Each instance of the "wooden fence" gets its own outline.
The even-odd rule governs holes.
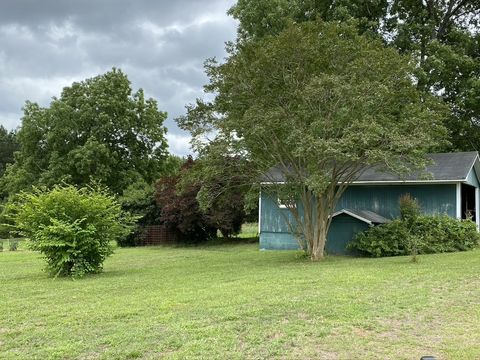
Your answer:
[[[145,246],[150,245],[155,245],[172,244],[178,242],[180,239],[178,232],[169,229],[162,225],[150,225],[145,228],[140,236],[140,244]]]

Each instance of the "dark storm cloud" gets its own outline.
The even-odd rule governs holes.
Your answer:
[[[41,0],[3,0],[0,5],[0,123],[10,128],[20,125],[21,107],[26,99],[47,105],[51,97],[59,94],[63,86],[106,71],[114,66],[123,69],[132,81],[134,88],[143,87],[148,95],[158,100],[160,108],[169,113],[168,127],[170,147],[173,152],[184,154],[188,152],[188,137],[177,128],[172,119],[184,112],[184,106],[202,94],[202,86],[206,81],[202,65],[206,57],[224,57],[224,42],[235,38],[235,22],[225,14],[235,0],[192,0],[162,1],[146,0],[142,1],[110,0]]]

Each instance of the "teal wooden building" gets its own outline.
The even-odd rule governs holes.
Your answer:
[[[477,152],[462,152],[460,153],[445,153],[429,154],[433,164],[428,166],[426,170],[431,176],[425,179],[417,174],[401,179],[395,174],[381,172],[374,167],[366,169],[359,178],[348,187],[339,202],[330,227],[326,247],[327,254],[347,254],[346,246],[358,232],[368,229],[368,227],[387,222],[399,215],[398,198],[407,193],[418,200],[423,212],[427,214],[444,214],[461,219],[471,216],[478,226],[480,225],[479,192],[480,159]],[[279,199],[261,191],[259,201],[259,227],[260,249],[271,250],[290,250],[299,248],[298,242],[289,231],[285,216],[292,220],[289,210],[283,207]],[[273,180],[281,184],[283,180],[280,175]]]

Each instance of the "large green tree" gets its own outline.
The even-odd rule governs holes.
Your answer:
[[[238,34],[238,41],[241,43],[258,39],[270,35],[276,35],[287,27],[290,22],[298,23],[318,20],[333,21],[353,19],[358,19],[361,32],[369,30],[375,32],[380,29],[380,21],[388,11],[389,0],[363,0],[359,1],[345,0],[238,0],[236,4],[227,12],[239,21]]]
[[[360,1],[342,0],[239,0],[229,13],[239,21],[239,44],[256,40],[265,36],[277,34],[285,28],[290,21],[297,23],[319,19],[341,21],[355,20],[360,33],[367,33],[381,38],[384,42],[400,51],[411,53],[416,61],[416,75],[419,79],[418,87],[439,97],[450,107],[450,115],[447,123],[450,133],[451,145],[444,150],[480,150],[480,35],[479,31],[480,0],[364,0]]]
[[[163,125],[167,113],[158,110],[157,102],[153,99],[146,99],[142,90],[132,92],[131,84],[126,75],[119,70],[114,69],[105,74],[76,83],[64,88],[59,98],[54,98],[48,107],[41,107],[35,103],[29,102],[25,103],[21,127],[17,135],[21,147],[12,166],[8,167],[2,182],[2,187],[7,193],[12,194],[32,185],[42,185],[51,186],[62,181],[76,185],[82,185],[95,181],[108,186],[114,193],[120,193],[131,184],[140,181],[151,183],[157,179],[166,163],[167,145],[165,137],[166,129]]]
[[[436,95],[444,101],[450,108],[450,114],[447,124],[450,131],[451,147],[447,150],[480,150],[480,34],[479,30],[480,10],[480,2],[476,0],[427,0],[423,1],[403,0],[393,1],[390,17],[385,23],[384,33],[390,36],[390,44],[401,51],[413,54],[417,62],[417,75],[419,79],[419,88]]]
[[[179,122],[182,127],[191,131],[194,138],[193,143],[202,156],[216,156],[230,154],[248,159],[248,177],[253,185],[261,181],[271,183],[280,176],[285,182],[279,186],[273,184],[262,187],[274,197],[279,193],[291,199],[286,203],[292,219],[289,223],[300,244],[314,261],[322,258],[332,213],[340,196],[366,165],[376,164],[401,174],[425,166],[425,152],[439,142],[445,134],[442,119],[445,109],[436,99],[418,90],[413,81],[414,67],[407,56],[401,56],[394,49],[386,48],[382,42],[358,34],[357,28],[344,24],[308,22],[301,25],[291,25],[275,36],[268,36],[230,49],[230,55],[223,65],[210,60],[206,68],[211,81],[205,88],[215,95],[212,102],[198,101]],[[271,168],[275,168],[275,177],[269,178]],[[206,142],[206,134],[214,139]]]

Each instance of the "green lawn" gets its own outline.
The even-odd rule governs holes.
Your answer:
[[[239,237],[243,238],[256,237],[258,236],[258,223],[246,223],[242,225],[242,230],[240,234],[239,233]]]
[[[438,359],[480,359],[480,251],[462,253],[421,256],[418,264],[410,263],[408,258],[363,259],[332,257],[321,263],[310,263],[294,251],[274,252],[259,251],[256,244],[230,244],[187,248],[171,247],[120,249],[105,263],[105,273],[78,280],[50,279],[42,271],[43,263],[39,255],[25,250],[0,253],[0,359],[7,359],[266,359],[417,359],[426,354],[436,355]]]

